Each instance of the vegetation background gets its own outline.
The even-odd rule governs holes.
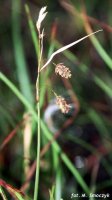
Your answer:
[[[3,199],[32,199],[34,190],[35,174],[35,164],[37,144],[36,140],[37,136],[35,85],[37,74],[37,57],[38,47],[36,41],[37,38],[36,23],[39,11],[43,6],[47,6],[48,13],[42,25],[45,31],[44,42],[44,55],[43,64],[53,51],[82,37],[96,30],[103,29],[103,31],[90,38],[83,41],[75,46],[56,56],[53,61],[55,64],[63,63],[70,68],[72,75],[71,79],[65,79],[55,74],[52,62],[41,75],[40,96],[42,126],[41,129],[41,151],[40,170],[39,193],[39,199],[44,200],[53,199],[58,200],[62,198],[66,200],[70,199],[72,193],[79,194],[86,193],[88,197],[90,192],[97,193],[109,193],[111,200],[112,190],[112,125],[112,48],[112,41],[111,37],[112,31],[112,23],[111,0],[93,1],[86,0],[82,1],[72,0],[57,0],[53,1],[43,0],[30,0],[26,1],[16,0],[5,0],[0,2],[0,94],[0,184],[2,187],[1,195]],[[68,114],[63,114],[57,109],[55,109],[55,98],[52,90],[58,94],[64,96],[72,106]],[[25,195],[20,195],[20,189]],[[76,198],[81,200],[81,197]]]

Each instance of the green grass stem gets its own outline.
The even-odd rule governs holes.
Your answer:
[[[39,98],[37,104],[37,112],[38,114],[37,119],[38,123],[38,127],[37,132],[38,130],[37,135],[37,151],[36,166],[36,173],[35,180],[34,195],[34,200],[37,200],[38,198],[39,184],[39,179],[40,165],[40,148],[41,138],[41,134],[40,136],[41,132],[40,127],[41,127],[40,120],[41,120],[40,115],[40,101],[39,88],[40,88],[39,86],[40,76],[38,72],[37,88],[36,88],[38,91],[38,96]]]

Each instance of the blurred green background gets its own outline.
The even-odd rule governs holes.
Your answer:
[[[63,63],[70,68],[72,75],[70,80],[63,79],[54,73],[54,65],[51,63],[41,75],[41,87],[40,91],[41,95],[41,117],[45,126],[43,126],[41,134],[41,150],[45,147],[44,152],[41,157],[41,161],[39,199],[45,200],[49,199],[49,190],[55,184],[55,190],[54,199],[58,200],[62,198],[66,200],[70,199],[72,193],[76,193],[81,194],[85,192],[103,193],[112,195],[112,157],[111,153],[112,147],[112,55],[112,23],[111,0],[94,1],[58,0],[53,1],[41,0],[30,0],[26,1],[18,0],[5,0],[0,2],[0,77],[0,178],[16,188],[21,189],[28,196],[24,198],[32,199],[34,187],[34,179],[35,169],[37,124],[34,116],[29,114],[32,109],[36,110],[35,89],[35,85],[37,74],[37,58],[38,44],[35,42],[38,36],[35,25],[38,18],[39,11],[43,6],[47,6],[48,13],[42,25],[45,31],[44,42],[43,64],[47,59],[55,50],[80,38],[92,32],[103,28],[103,32],[99,32],[95,36],[85,40],[75,46],[56,56],[53,60],[54,64]],[[67,115],[62,114],[59,110],[55,110],[55,98],[52,90],[66,98],[67,102],[73,106]],[[59,146],[46,145],[53,136],[55,136]],[[27,180],[29,184],[22,188]],[[6,193],[8,200],[12,198]],[[27,102],[21,99],[26,98]],[[19,90],[19,95],[15,88]],[[49,132],[50,136],[48,136],[47,131]],[[34,164],[34,172],[32,167]],[[31,177],[27,176],[31,173]],[[58,147],[62,148],[59,151]],[[76,198],[81,200],[81,197]],[[28,7],[25,8],[26,3]],[[8,80],[12,82],[12,84]]]

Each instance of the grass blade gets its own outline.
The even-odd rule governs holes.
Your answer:
[[[0,194],[3,200],[7,200],[6,196],[1,186],[0,187]]]
[[[47,67],[47,66],[52,60],[56,55],[64,51],[73,46],[87,38],[93,35],[94,34],[98,33],[99,32],[103,30],[99,30],[95,32],[92,32],[92,33],[81,38],[67,45],[62,47],[54,52],[50,57],[48,60],[43,66],[40,71],[41,71],[45,68]]]
[[[15,60],[17,68],[17,75],[19,80],[20,88],[22,92],[23,95],[27,98],[28,98],[31,103],[35,102],[34,101],[31,88],[31,84],[27,67],[26,59],[25,58],[25,54],[24,52],[22,39],[20,31],[21,31],[21,23],[20,25],[21,20],[19,12],[21,9],[21,0],[12,0],[12,26],[13,42],[14,48]],[[17,11],[18,9],[18,13]]]
[[[99,76],[94,75],[94,78],[93,78],[95,82],[111,99],[112,97],[112,88],[109,87],[107,83],[104,82],[106,81],[104,81],[98,77]]]
[[[39,47],[37,35],[35,27],[31,16],[30,10],[27,4],[25,4],[25,9],[27,16],[30,30],[32,38],[32,39],[34,46],[37,57],[38,59],[39,57]]]

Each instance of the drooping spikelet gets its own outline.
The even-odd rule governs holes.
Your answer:
[[[69,111],[71,107],[69,104],[67,104],[66,100],[64,100],[66,99],[61,96],[59,96],[55,93],[54,93],[56,97],[56,103],[59,107],[62,113],[64,113],[64,114],[69,112]]]
[[[67,79],[70,78],[71,78],[71,72],[69,68],[63,65],[63,63],[60,63],[56,65],[55,69],[55,73],[58,74],[63,77]]]

